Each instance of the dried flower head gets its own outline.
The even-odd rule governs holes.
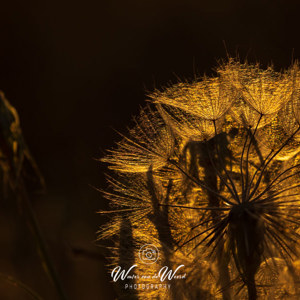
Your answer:
[[[111,222],[100,230],[100,238],[114,238],[112,265],[130,266],[137,263],[135,283],[156,283],[151,276],[143,279],[144,274],[155,275],[164,265],[172,269],[184,264],[187,276],[185,280],[170,280],[171,290],[151,290],[119,291],[127,299],[224,299],[265,299],[269,297],[292,299],[299,297],[299,272],[300,178],[300,159],[299,150],[300,114],[299,71],[297,63],[279,74],[271,67],[265,70],[256,65],[229,60],[227,64],[221,65],[217,71],[218,77],[190,83],[179,83],[162,91],[156,91],[150,96],[153,108],[143,109],[135,125],[123,139],[104,159],[115,172],[109,179],[111,191],[103,192],[113,206]],[[139,248],[145,244],[154,244],[160,249],[160,256],[154,265],[139,263]]]

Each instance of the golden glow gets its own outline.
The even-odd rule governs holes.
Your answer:
[[[153,275],[163,266],[175,267],[184,263],[187,279],[172,282],[172,290],[139,290],[134,292],[139,299],[251,299],[296,299],[299,295],[299,280],[300,266],[298,252],[300,213],[300,151],[300,81],[298,66],[294,65],[288,70],[278,74],[271,67],[264,71],[257,65],[242,64],[231,59],[228,64],[220,65],[217,78],[206,78],[198,82],[176,84],[161,92],[156,90],[151,96],[152,104],[141,111],[135,125],[117,146],[103,159],[115,173],[109,180],[111,191],[104,193],[112,205],[115,215],[108,224],[100,230],[100,239],[116,237],[111,260],[112,266],[138,264],[135,274],[139,276],[135,283],[157,283],[153,278],[142,279],[143,274]],[[145,244],[155,244],[160,250],[160,257],[157,263],[149,265],[139,264],[138,249]],[[120,293],[130,293],[121,289]]]

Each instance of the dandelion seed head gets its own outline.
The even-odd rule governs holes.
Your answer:
[[[173,268],[183,263],[188,277],[182,281],[172,281],[172,290],[139,291],[134,296],[143,299],[263,299],[267,297],[297,297],[299,293],[299,281],[295,280],[299,272],[299,268],[300,182],[300,148],[299,73],[297,64],[282,72],[275,72],[272,66],[264,70],[260,66],[231,60],[217,68],[217,76],[213,78],[205,77],[198,81],[178,83],[161,91],[154,91],[150,96],[151,104],[142,110],[133,127],[103,160],[115,172],[107,178],[111,188],[103,193],[110,203],[112,217],[110,223],[102,228],[99,233],[101,239],[110,238],[114,240],[111,263],[124,265],[137,264],[136,275],[146,274],[155,275],[162,266]],[[148,266],[139,263],[138,250],[143,244],[154,244],[159,248],[160,257],[156,263]],[[139,278],[138,283],[152,283],[151,278],[144,281]]]

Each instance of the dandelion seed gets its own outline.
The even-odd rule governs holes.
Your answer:
[[[155,103],[160,103],[169,105],[181,109],[186,112],[197,116],[207,120],[219,120],[229,108],[231,103],[234,98],[235,89],[228,84],[227,80],[223,80],[222,78],[204,78],[203,81],[191,84],[179,84],[174,87],[169,88],[165,93],[155,93],[152,97]]]
[[[123,135],[123,141],[118,144],[118,148],[110,151],[110,155],[103,159],[102,160],[111,164],[111,169],[117,170],[123,172],[135,173],[136,172],[147,172],[150,165],[155,169],[163,167],[168,159],[171,155],[174,149],[174,140],[172,134],[169,129],[164,123],[162,119],[157,112],[153,111],[148,107],[147,109],[141,111],[141,114],[138,120],[136,120],[136,126],[130,130],[130,138]]]

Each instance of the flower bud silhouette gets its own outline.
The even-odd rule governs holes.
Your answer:
[[[140,276],[136,281],[140,283],[155,283],[152,278],[142,279],[142,274],[156,274],[161,267],[168,265],[172,270],[183,263],[187,275],[185,280],[170,280],[171,289],[141,290],[132,294],[132,298],[147,299],[262,299],[273,297],[292,299],[299,297],[299,268],[300,182],[299,141],[300,127],[299,111],[300,95],[300,72],[296,63],[287,70],[278,73],[271,67],[262,70],[257,64],[242,63],[232,59],[218,67],[216,77],[187,83],[180,82],[161,91],[156,90],[150,96],[150,104],[142,110],[135,126],[103,160],[114,173],[108,177],[111,189],[103,193],[112,205],[112,210],[104,213],[112,213],[111,221],[100,230],[99,238],[112,238],[115,244],[111,261],[112,265],[119,264],[126,265],[126,256],[120,261],[120,253],[124,253],[124,238],[133,241],[129,250],[132,263],[138,264],[135,273]],[[156,264],[144,265],[139,263],[138,250],[143,244],[155,244],[159,249],[161,254]],[[127,238],[123,226],[125,218],[130,225]]]

